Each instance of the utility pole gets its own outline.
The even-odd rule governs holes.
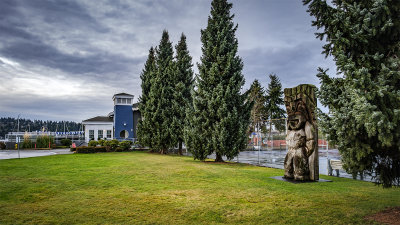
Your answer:
[[[257,134],[256,132],[257,138],[257,145],[259,145],[259,124],[257,124]],[[260,167],[260,150],[261,146],[258,146],[258,164]]]
[[[20,148],[19,147],[20,143],[19,145],[20,140],[19,139],[21,138],[18,137],[19,133],[19,122],[20,114],[18,115],[17,124],[18,122],[17,131],[17,136],[16,140],[17,138],[16,142],[17,140],[18,152],[18,158],[20,158]]]

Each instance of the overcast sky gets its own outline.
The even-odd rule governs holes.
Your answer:
[[[140,75],[150,47],[158,45],[163,29],[167,29],[175,46],[182,32],[186,35],[190,53],[193,57],[194,69],[197,73],[197,63],[201,55],[200,30],[206,27],[211,4],[211,0],[86,0],[0,0],[0,117],[8,116],[35,119],[64,120],[81,121],[88,118],[100,115],[106,115],[113,110],[112,96],[116,93],[125,92],[135,95],[135,102],[141,94]],[[268,74],[273,73],[278,75],[284,88],[295,86],[302,83],[310,83],[319,87],[319,81],[315,75],[319,66],[335,71],[332,59],[326,59],[321,53],[323,43],[314,36],[315,28],[311,26],[312,17],[309,16],[300,0],[234,0],[232,12],[235,16],[234,20],[239,26],[236,34],[239,42],[239,53],[244,63],[243,73],[247,82],[243,88],[247,90],[254,79],[258,79],[264,87],[269,83]]]

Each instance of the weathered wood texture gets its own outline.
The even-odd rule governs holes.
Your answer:
[[[315,110],[317,105],[317,100],[315,96],[315,86],[307,84],[302,84],[293,88],[287,88],[284,90],[285,96],[285,104],[288,116],[287,124],[288,130],[286,139],[288,147],[288,152],[285,158],[284,166],[285,168],[285,177],[288,178],[298,180],[319,180],[318,142],[318,130],[316,120]]]

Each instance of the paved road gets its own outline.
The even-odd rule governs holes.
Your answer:
[[[55,149],[53,150],[20,150],[20,158],[25,158],[34,157],[45,156],[61,154],[72,154],[72,152],[70,152],[70,149]],[[0,160],[2,159],[6,159],[19,158],[18,154],[18,150],[0,150]]]
[[[275,168],[284,169],[284,161],[287,151],[288,150],[274,150],[268,151],[262,150],[264,151],[244,151],[240,152],[239,157],[235,157],[232,161],[237,162],[263,166]],[[340,154],[337,149],[331,149],[328,151],[320,149],[319,152],[319,173],[326,175],[328,174],[327,163],[328,159],[336,159],[340,160],[341,158]],[[340,177],[352,178],[352,175],[348,174],[344,170],[340,170]],[[367,181],[371,181],[372,178],[366,175],[363,180]],[[214,160],[215,154],[213,154],[208,157]],[[359,175],[356,179],[360,179]],[[225,161],[226,159],[224,156],[223,158]],[[334,176],[336,173],[334,170]]]

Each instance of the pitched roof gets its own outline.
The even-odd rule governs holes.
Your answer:
[[[82,121],[85,122],[113,122],[113,118],[111,118],[107,116],[98,116]]]
[[[118,96],[122,95],[125,96],[129,96],[133,97],[135,96],[130,94],[124,93],[117,93],[119,94],[115,94],[114,96]]]

